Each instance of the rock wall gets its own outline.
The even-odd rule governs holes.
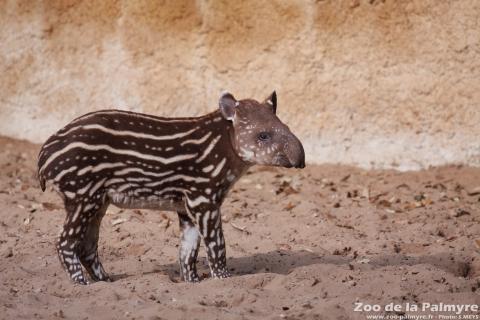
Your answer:
[[[276,88],[279,98],[278,114],[304,142],[309,163],[337,162],[368,167],[392,167],[400,169],[413,169],[448,163],[480,164],[480,1],[474,0],[328,0],[242,1],[174,0],[152,1],[2,0],[0,6],[0,134],[40,142],[73,118],[88,111],[114,107],[160,115],[178,116],[199,115],[216,108],[219,93],[226,88],[240,98],[253,97],[261,100]]]

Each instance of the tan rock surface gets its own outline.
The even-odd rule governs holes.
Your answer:
[[[7,0],[0,3],[0,134],[40,142],[73,118],[88,111],[115,107],[160,115],[178,116],[199,115],[216,108],[219,92],[227,88],[240,98],[253,97],[261,100],[275,88],[279,96],[279,114],[305,142],[308,161],[354,164],[366,167],[392,167],[407,169],[457,162],[480,165],[480,3],[476,0],[446,1],[425,0],[277,1],[208,1],[170,0],[158,2],[148,1],[19,1]]]

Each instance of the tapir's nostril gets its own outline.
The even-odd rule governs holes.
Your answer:
[[[303,151],[301,156],[297,161],[297,162],[292,165],[296,168],[305,168],[305,157]]]
[[[303,158],[299,163],[296,164],[298,165],[295,165],[295,168],[305,168],[305,162]]]

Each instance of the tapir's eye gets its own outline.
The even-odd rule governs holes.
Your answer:
[[[261,132],[258,136],[258,139],[261,141],[266,141],[270,140],[271,137],[269,133],[265,132]]]

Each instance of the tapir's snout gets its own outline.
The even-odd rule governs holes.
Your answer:
[[[296,168],[305,168],[305,157],[303,152],[303,155],[301,159],[298,163],[293,166]]]
[[[305,166],[305,154],[304,149],[302,144],[298,138],[292,134],[289,138],[288,141],[289,139],[285,152],[289,161],[290,165],[290,167],[300,168],[304,168]]]

